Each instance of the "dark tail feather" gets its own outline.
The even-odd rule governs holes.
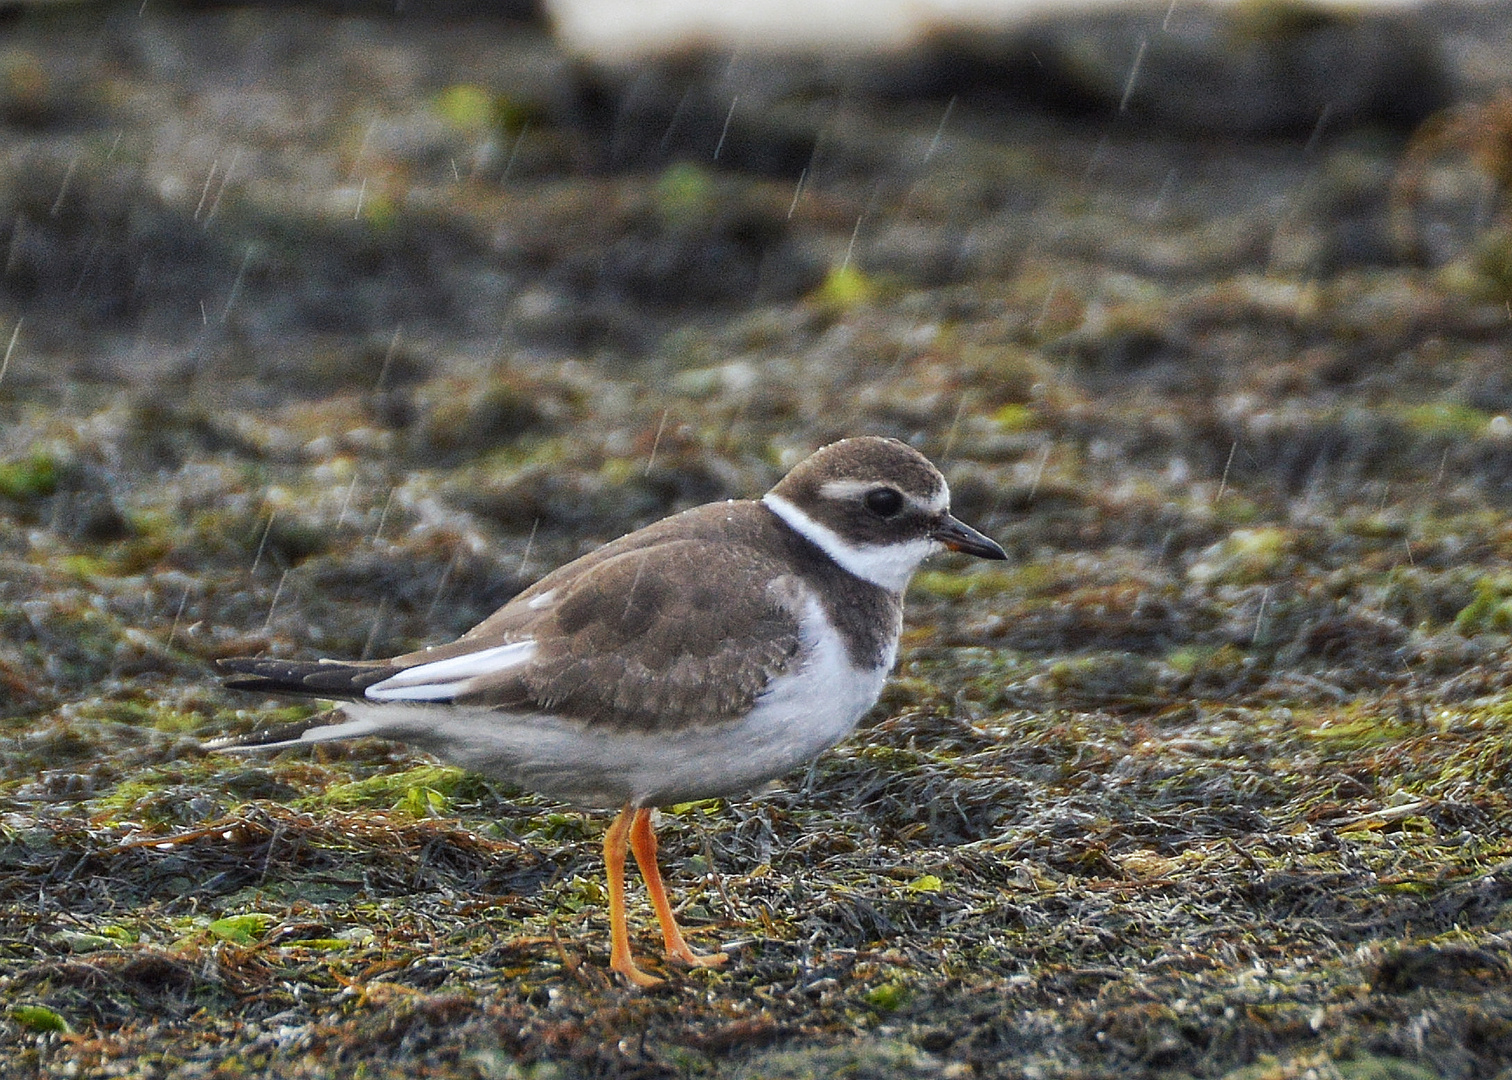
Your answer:
[[[204,740],[200,745],[206,750],[228,752],[273,751],[295,746],[308,746],[315,742],[344,737],[345,729],[352,729],[352,735],[366,734],[366,730],[356,730],[351,721],[345,721],[337,708],[307,718],[237,735],[226,735]]]
[[[366,688],[395,674],[400,669],[382,664],[367,664],[241,657],[218,660],[218,666],[224,671],[237,673],[239,677],[227,679],[224,684],[227,688],[273,694],[292,694],[333,699],[361,699]]]

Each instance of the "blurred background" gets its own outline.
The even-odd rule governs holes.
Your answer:
[[[816,445],[862,432],[903,437],[943,465],[959,516],[1005,542],[1008,565],[939,560],[915,582],[900,674],[858,745],[827,758],[813,793],[669,830],[675,855],[765,871],[702,910],[735,937],[764,936],[765,1027],[723,1028],[752,983],[721,984],[712,1012],[676,1018],[677,998],[643,1003],[642,1021],[705,1064],[769,1043],[831,1046],[802,1024],[887,1041],[879,1075],[999,1074],[1027,1046],[1049,1072],[1174,1068],[1216,1076],[1276,1054],[1278,1076],[1373,1053],[1440,1075],[1489,1075],[1512,1064],[1501,928],[1511,887],[1503,700],[1512,614],[1512,4],[1244,2],[655,5],[607,2],[53,3],[0,3],[0,800],[0,892],[16,947],[0,979],[43,1012],[6,1020],[40,1069],[75,1053],[46,1013],[140,1049],[131,1017],[184,1018],[174,988],[262,1017],[289,1013],[290,1061],[304,1061],[340,990],[308,982],[312,1013],[252,977],[169,948],[200,913],[272,912],[257,934],[293,921],[301,887],[245,877],[310,820],[247,828],[255,854],[169,873],[136,847],[110,889],[81,869],[135,838],[305,807],[365,807],[423,822],[445,807],[482,834],[501,819],[556,861],[505,880],[466,858],[413,890],[401,871],[369,897],[515,894],[537,943],[510,954],[538,983],[456,1006],[503,1076],[519,1062],[576,1061],[592,1075],[687,1075],[673,1051],[625,1051],[545,932],[591,846],[536,804],[468,786],[445,770],[365,796],[348,785],[415,760],[392,748],[333,762],[230,769],[182,736],[249,728],[275,711],[219,691],[210,661],[231,654],[380,656],[455,636],[543,572],[625,531],[698,502],[757,495]],[[89,992],[64,913],[115,950],[112,1005]],[[1139,996],[1158,956],[1165,999],[1202,1002],[1196,1036]],[[392,977],[421,994],[475,985],[439,961]],[[554,1043],[535,991],[549,984],[581,1026]],[[864,831],[849,856],[800,847],[811,830]],[[499,1008],[535,1034],[499,1050]],[[408,1020],[444,1042],[446,1009]],[[1292,1019],[1250,1010],[1274,986]],[[372,1033],[360,1016],[342,1039],[354,1055]],[[985,1011],[954,1011],[962,977]],[[857,960],[895,940],[905,960]],[[1246,983],[1257,963],[1293,982]]]
[[[226,603],[175,583],[140,613],[213,634],[250,632],[280,584],[308,600],[284,572],[356,539],[432,537],[402,576],[357,589],[362,606],[389,595],[391,625],[287,627],[386,652],[471,624],[525,576],[683,504],[758,491],[814,444],[862,430],[897,435],[958,466],[959,509],[1001,531],[1033,490],[1043,510],[1148,484],[1203,509],[1210,488],[1286,506],[1392,487],[1398,468],[1500,499],[1507,317],[1510,10],[1504,5],[1124,4],[750,5],[485,4],[147,5],[10,4],[0,49],[0,343],[7,346],[0,396],[11,522],[48,526],[22,543],[125,543],[132,570],[160,568],[178,530],[209,504],[230,517],[202,530],[264,555]],[[443,574],[461,575],[450,602],[430,603]],[[1151,513],[1183,518],[1163,495]]]

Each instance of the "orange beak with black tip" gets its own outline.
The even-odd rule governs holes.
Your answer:
[[[985,535],[946,513],[930,532],[930,537],[951,550],[987,559],[1004,560],[1008,557],[1004,549],[997,543]]]

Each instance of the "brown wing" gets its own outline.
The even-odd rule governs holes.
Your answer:
[[[529,639],[537,645],[529,660],[471,676],[449,697],[454,703],[547,711],[597,724],[644,730],[733,719],[748,710],[771,679],[791,664],[802,646],[799,617],[806,587],[749,547],[694,540],[669,541],[626,551],[544,579],[456,643],[390,661],[407,669]]]

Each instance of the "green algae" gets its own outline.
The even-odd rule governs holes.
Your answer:
[[[105,136],[69,182],[92,209],[49,214],[74,151],[65,144],[24,211],[65,261],[104,223],[147,243],[161,214],[210,251],[194,353],[160,346],[142,313],[196,291],[117,300],[144,371],[113,385],[7,375],[0,544],[0,681],[7,717],[0,757],[0,980],[84,1035],[3,1019],[6,1063],[199,1075],[1233,1075],[1495,1074],[1511,1061],[1502,941],[1508,926],[1507,557],[1500,304],[1357,245],[1379,215],[1388,141],[1320,141],[1279,233],[1270,188],[1235,198],[1233,156],[1147,129],[1136,136],[954,106],[871,109],[797,152],[815,168],[807,191],[721,163],[615,169],[572,116],[602,89],[577,72],[557,112],[478,74],[488,35],[469,23],[433,61],[409,64],[407,47],[448,29],[407,21],[401,40],[361,19],[323,28],[310,70],[363,72],[296,116],[329,119],[338,149],[295,144],[285,162],[336,162],[364,203],[296,213],[269,200],[289,179],[237,174],[211,222],[165,195],[114,220]],[[205,754],[193,740],[311,716],[222,690],[210,661],[231,654],[380,656],[444,639],[534,576],[620,531],[700,500],[757,495],[811,445],[861,430],[905,437],[945,464],[957,513],[1011,546],[1005,566],[934,563],[914,580],[898,674],[857,736],[765,790],[661,813],[662,867],[693,938],[730,949],[724,970],[664,972],[664,990],[629,994],[610,982],[599,850],[604,820],[487,783],[377,739],[260,756]],[[122,23],[111,79],[124,100],[197,109],[221,96],[162,86],[137,56],[198,55],[166,18]],[[659,263],[657,297],[622,268],[678,242],[740,286],[738,303],[699,291],[697,259]],[[877,180],[875,163],[942,133],[938,166]],[[121,118],[123,152],[161,144],[165,171],[199,178],[207,168]],[[656,966],[660,935],[632,873],[632,947]],[[298,46],[242,11],[217,46],[233,61],[241,40]],[[277,48],[259,49],[252,85],[277,98]],[[1318,247],[1304,282],[1286,259],[1292,231]],[[719,225],[733,204],[758,211],[751,235]],[[420,70],[418,111],[388,82]],[[385,145],[381,129],[417,112],[425,122]],[[51,483],[27,446],[60,446]],[[1177,206],[1150,206],[1175,161]],[[122,504],[104,526],[90,518],[104,493]],[[236,305],[225,302],[255,239]]]
[[[334,785],[315,795],[307,797],[297,805],[312,810],[325,809],[351,810],[363,807],[400,810],[417,817],[444,814],[452,796],[476,789],[477,779],[475,775],[447,766],[423,765],[396,773],[381,773],[348,783]]]
[[[57,460],[52,456],[41,453],[35,453],[21,460],[0,462],[0,495],[17,500],[35,500],[53,494],[57,489],[61,469]]]

